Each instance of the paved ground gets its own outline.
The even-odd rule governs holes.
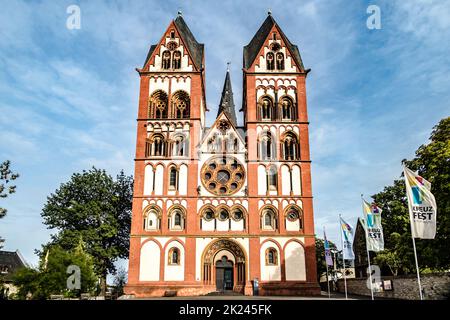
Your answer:
[[[286,296],[254,296],[232,295],[210,295],[206,296],[184,297],[171,297],[139,298],[134,298],[140,300],[330,300],[328,299],[337,300],[345,300],[345,294],[337,293],[333,293],[329,299],[327,292],[322,292],[322,295],[318,297],[308,297]],[[348,300],[369,300],[371,297],[359,296],[352,296],[348,295]]]

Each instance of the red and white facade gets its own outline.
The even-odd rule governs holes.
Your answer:
[[[181,16],[172,21],[158,44],[151,47],[143,68],[138,70],[141,80],[138,119],[134,191],[130,247],[128,283],[125,292],[137,296],[162,296],[169,293],[180,295],[201,295],[216,291],[231,290],[252,295],[252,281],[258,279],[260,295],[312,295],[321,293],[317,281],[309,148],[309,141],[305,83],[308,70],[304,70],[297,47],[291,44],[270,14],[250,43],[244,49],[243,127],[237,126],[229,71],[226,76],[217,119],[210,128],[205,125],[206,112],[204,46],[197,42]]]

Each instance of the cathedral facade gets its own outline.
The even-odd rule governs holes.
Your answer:
[[[298,47],[290,42],[270,13],[251,41],[243,50],[243,99],[241,109],[244,120],[243,126],[238,126],[230,74],[227,70],[216,120],[210,128],[206,126],[205,64],[204,45],[197,41],[181,15],[172,21],[158,43],[151,46],[143,67],[137,70],[140,76],[140,92],[137,125],[137,139],[135,165],[135,178],[130,245],[128,283],[125,292],[139,297],[173,295],[185,296],[232,291],[248,295],[253,295],[253,285],[257,283],[260,295],[314,295],[320,293],[316,275],[315,241],[311,184],[307,106],[306,101],[305,80],[309,71],[304,68]]]

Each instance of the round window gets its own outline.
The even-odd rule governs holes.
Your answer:
[[[295,209],[291,209],[290,211],[289,209],[288,216],[288,220],[293,221],[297,220],[299,218],[299,214],[297,210]]]
[[[214,218],[214,213],[211,209],[207,209],[204,214],[204,216],[205,220],[210,221]]]
[[[236,209],[233,213],[234,220],[238,221],[242,220],[243,216],[243,212],[239,209]]]
[[[229,215],[227,211],[226,210],[222,210],[219,215],[220,220],[227,220],[229,217]]]
[[[243,165],[234,157],[221,156],[219,157],[215,157],[205,163],[201,170],[201,182],[206,189],[213,194],[220,196],[230,195],[236,193],[243,187],[245,180],[245,170]]]

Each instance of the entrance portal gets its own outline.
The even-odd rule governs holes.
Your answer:
[[[234,281],[233,278],[233,262],[229,260],[226,256],[223,256],[216,264],[216,288],[218,291],[233,290]]]
[[[229,239],[218,239],[206,247],[203,254],[202,261],[203,268],[202,272],[203,284],[208,285],[215,286],[217,291],[232,290],[238,293],[243,293],[246,283],[246,274],[247,270],[246,265],[246,260],[244,252],[241,246],[233,240]]]

